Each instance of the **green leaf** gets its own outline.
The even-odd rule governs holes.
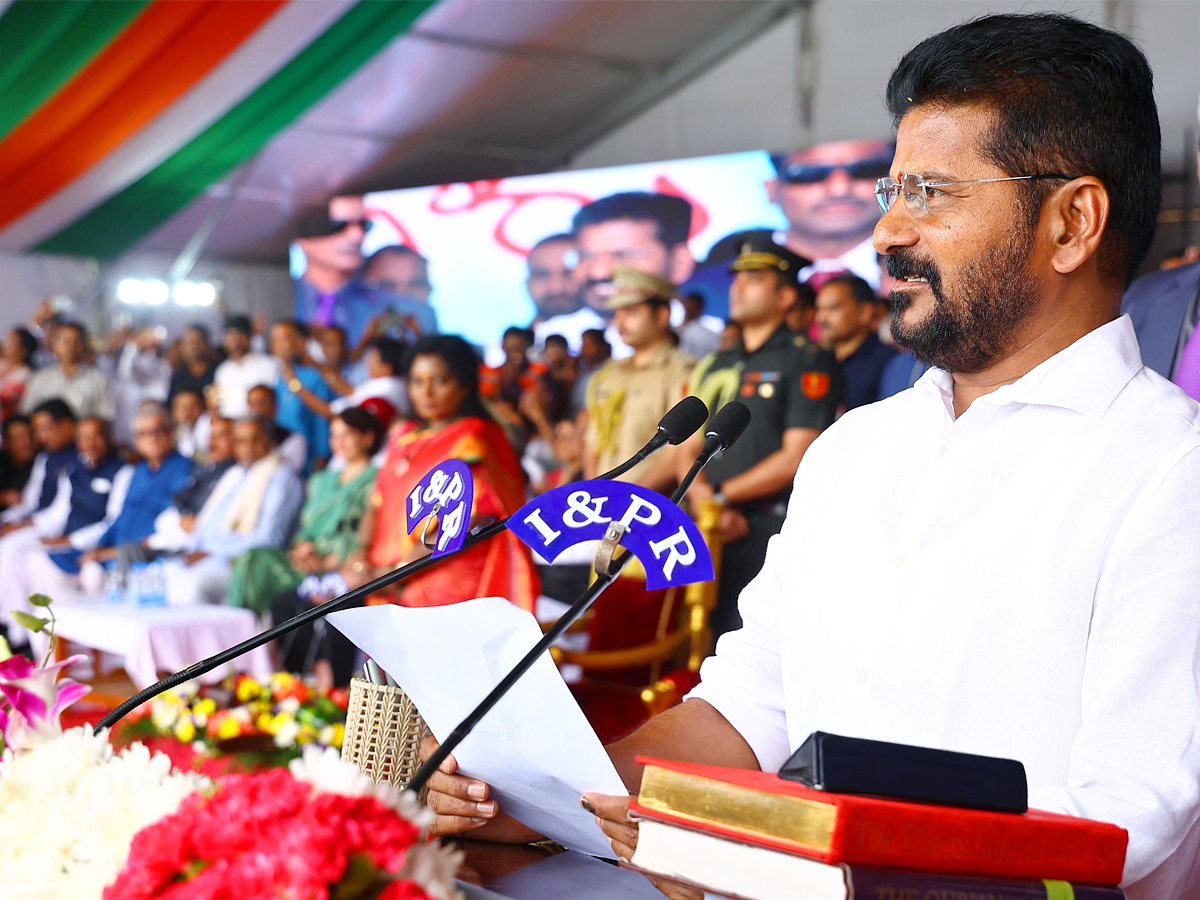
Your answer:
[[[18,624],[34,633],[41,632],[46,626],[50,624],[50,620],[45,618],[36,617],[21,611],[14,611],[12,614],[13,618]]]
[[[30,595],[29,601],[32,605],[40,607],[49,607],[52,602],[51,598],[47,595],[38,593]]]
[[[11,658],[13,654],[9,645],[3,636],[0,636],[0,662]]]

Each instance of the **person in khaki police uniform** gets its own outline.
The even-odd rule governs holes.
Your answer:
[[[584,474],[590,479],[620,464],[639,450],[654,434],[661,416],[684,396],[695,360],[676,349],[670,329],[670,302],[677,289],[671,281],[621,265],[613,273],[614,291],[605,306],[614,312],[613,322],[622,340],[634,350],[632,357],[607,362],[591,379],[587,388]],[[658,491],[669,488],[675,477],[673,457],[662,452],[632,469],[621,478]]]
[[[736,598],[763,566],[768,540],[781,530],[795,473],[809,444],[836,419],[845,386],[834,354],[787,328],[785,318],[797,303],[812,304],[812,293],[800,289],[798,274],[806,261],[764,236],[747,239],[731,266],[730,318],[741,327],[741,340],[736,347],[708,355],[695,368],[688,388],[714,412],[730,400],[739,400],[749,408],[753,419],[736,444],[715,457],[688,494],[695,504],[711,498],[724,506],[720,520],[723,544],[718,601],[712,620],[714,637],[741,626]],[[694,437],[677,456],[677,466],[689,465],[698,450]]]

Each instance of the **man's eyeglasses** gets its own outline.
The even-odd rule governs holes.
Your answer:
[[[844,172],[853,180],[874,180],[886,175],[890,169],[893,154],[889,153],[849,163],[809,164],[798,162],[787,163],[778,167],[779,180],[787,184],[809,185],[823,182],[839,170]]]
[[[161,435],[170,434],[172,430],[169,426],[161,425],[152,428],[142,429],[138,429],[133,432],[133,437],[138,438],[155,437]]]
[[[968,180],[944,181],[926,181],[924,177],[918,174],[901,173],[899,180],[888,176],[879,178],[876,183],[875,192],[881,210],[886,214],[892,207],[901,193],[903,193],[907,209],[912,213],[918,215],[928,215],[930,211],[928,203],[931,189],[936,196],[942,193],[936,189],[942,187],[965,184],[976,184],[1022,180],[1051,179],[1071,180],[1076,177],[1057,173]]]
[[[329,223],[329,234],[337,234],[342,232],[352,225],[357,224],[365,234],[371,230],[373,223],[371,219],[364,218],[362,219],[339,220],[331,219]]]

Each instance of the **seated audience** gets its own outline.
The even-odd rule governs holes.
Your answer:
[[[29,479],[37,451],[29,418],[15,413],[4,420],[2,428],[3,444],[0,450],[0,513],[21,502],[22,491]]]
[[[285,545],[295,526],[297,516],[304,499],[304,486],[293,469],[279,455],[273,439],[273,422],[261,417],[248,417],[235,422],[233,439],[236,464],[225,472],[202,508],[183,548],[184,556],[169,560],[166,570],[166,601],[172,605],[224,602],[232,575],[232,561],[240,554],[257,547],[281,548]]]
[[[189,458],[197,458],[205,453],[210,436],[211,425],[205,409],[202,393],[190,388],[177,391],[170,402],[171,414],[175,426],[176,446],[180,453]]]
[[[279,362],[273,357],[251,351],[252,322],[246,316],[237,315],[226,318],[223,344],[227,357],[215,370],[212,385],[215,403],[221,415],[227,418],[239,418],[249,414],[248,398],[249,390],[258,385],[274,385],[279,374]]]
[[[876,332],[877,299],[871,286],[863,279],[853,275],[839,275],[828,280],[816,295],[816,322],[820,344],[835,353],[845,380],[844,407],[848,410],[880,400],[880,380],[883,370],[897,352],[880,341]]]
[[[795,285],[797,293],[797,300],[786,313],[784,323],[793,333],[808,338],[816,313],[816,292],[811,285],[805,282],[800,282]],[[739,332],[735,342],[735,346],[742,340]]]
[[[54,596],[73,589],[81,553],[91,549],[121,512],[134,471],[113,448],[108,422],[100,419],[86,418],[79,422],[77,437],[77,459],[61,473],[55,500],[47,509],[33,516],[29,527],[0,537],[0,617],[8,624],[14,611],[32,612],[27,600],[31,593],[40,592]]]
[[[243,553],[235,562],[228,601],[230,605],[250,608],[259,613],[266,613],[276,595],[294,591],[307,576],[339,570],[352,551],[359,549],[359,527],[372,491],[377,470],[371,465],[371,458],[382,444],[383,432],[378,420],[365,410],[355,407],[338,414],[331,423],[331,450],[339,465],[314,474],[309,480],[307,498],[300,515],[300,523],[288,551],[272,547],[258,547]]]
[[[546,471],[544,477],[534,483],[534,494],[541,493],[583,478],[582,465],[584,445],[584,429],[575,419],[563,418],[553,425],[553,466]]]
[[[541,354],[541,361],[548,371],[540,380],[540,384],[546,390],[545,413],[552,420],[556,420],[569,412],[572,393],[580,375],[579,361],[571,355],[566,338],[561,335],[552,334],[546,336]]]
[[[249,412],[251,416],[264,418],[274,423],[273,440],[281,456],[298,473],[303,472],[309,457],[307,440],[303,434],[295,433],[279,424],[277,420],[277,394],[275,389],[267,385],[257,385],[249,391],[248,400]]]
[[[102,590],[104,577],[103,567],[116,565],[124,572],[130,562],[141,558],[140,544],[154,533],[156,517],[168,507],[194,470],[194,463],[175,450],[172,425],[169,414],[162,404],[147,401],[138,409],[133,422],[134,447],[141,458],[134,470],[121,512],[97,541],[95,548],[84,553],[80,559],[80,577],[84,590],[98,595]],[[131,560],[129,553],[138,548]]]
[[[168,393],[169,403],[181,391],[192,391],[204,396],[206,391],[213,383],[218,361],[210,340],[208,328],[200,324],[192,324],[185,329],[178,343],[180,359],[171,376]]]
[[[516,455],[499,425],[485,411],[479,389],[479,361],[470,345],[457,335],[423,337],[415,346],[407,374],[407,385],[414,416],[393,429],[361,531],[364,550],[352,555],[342,574],[349,587],[360,585],[397,566],[426,555],[419,526],[410,536],[404,516],[396,514],[421,478],[444,459],[462,459],[470,464],[474,481],[474,504],[469,527],[486,518],[507,516],[524,504],[524,478]],[[433,567],[404,580],[397,589],[375,599],[407,606],[436,606],[484,596],[502,596],[531,611],[539,588],[529,551],[508,531],[457,556],[454,566]]]
[[[19,409],[28,381],[32,374],[31,364],[33,356],[38,348],[38,342],[31,332],[21,326],[10,330],[4,341],[0,358],[0,422],[4,422]]]
[[[195,529],[196,517],[226,471],[236,463],[233,450],[233,420],[216,417],[211,423],[209,450],[203,463],[196,466],[174,498],[173,504],[157,516],[153,534],[142,544],[146,552],[141,558],[149,560],[165,551],[178,551],[186,544],[187,535]]]
[[[295,320],[283,320],[272,326],[270,333],[270,351],[279,364],[279,376],[275,384],[277,409],[274,421],[281,426],[305,438],[307,451],[305,464],[302,470],[306,475],[317,461],[324,463],[329,454],[328,424],[325,415],[312,408],[301,395],[313,397],[326,405],[339,396],[328,384],[318,368],[308,363],[305,348],[308,335],[308,327]]]
[[[39,369],[30,376],[21,406],[22,412],[29,414],[46,400],[57,398],[64,400],[77,417],[96,416],[112,420],[115,410],[114,396],[108,380],[96,366],[86,361],[90,352],[86,329],[79,322],[60,322],[55,329],[52,348],[56,359],[55,364]]]
[[[350,392],[361,379],[361,367],[351,356],[344,329],[339,326],[329,326],[315,329],[315,343],[321,354],[310,352],[310,356],[319,369],[328,386],[338,395],[344,395]]]
[[[0,516],[0,536],[17,526],[26,523],[33,514],[47,508],[54,500],[61,472],[74,461],[76,456],[75,441],[76,416],[66,402],[60,399],[50,399],[38,406],[30,417],[34,439],[39,451],[34,458],[30,474],[22,490],[20,499],[10,505]]]

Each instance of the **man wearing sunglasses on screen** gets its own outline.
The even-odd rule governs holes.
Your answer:
[[[893,144],[880,140],[847,140],[822,144],[784,156],[773,157],[777,177],[766,185],[769,200],[779,206],[788,221],[787,229],[773,235],[774,241],[814,263],[801,272],[801,281],[810,281],[815,274],[828,273],[827,277],[848,272],[864,279],[874,288],[878,288],[880,272],[871,238],[879,213],[874,194],[875,180],[887,174],[893,153]]]
[[[427,301],[428,290],[422,298],[403,296],[389,289],[388,284],[369,283],[360,274],[364,261],[362,250],[363,241],[371,226],[361,196],[341,196],[330,199],[328,209],[306,215],[298,225],[292,263],[294,282],[295,317],[312,328],[342,327],[350,347],[357,347],[371,322],[393,317],[412,318],[422,333],[437,332],[436,315]],[[401,253],[417,254],[407,248],[391,248]]]

